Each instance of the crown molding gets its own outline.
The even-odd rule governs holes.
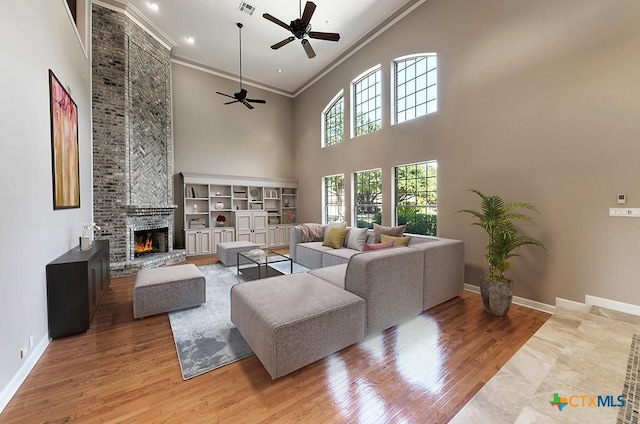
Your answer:
[[[98,5],[117,12],[122,13],[134,22],[166,48],[170,51],[178,45],[175,41],[155,25],[139,11],[139,10],[129,3],[125,3],[118,0],[93,0],[93,4]]]

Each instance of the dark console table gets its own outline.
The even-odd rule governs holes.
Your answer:
[[[109,244],[108,240],[95,240],[90,250],[80,251],[78,246],[46,265],[48,316],[49,336],[54,339],[84,332],[90,327],[90,323],[110,282],[110,271]]]

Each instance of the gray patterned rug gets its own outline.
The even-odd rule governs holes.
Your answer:
[[[233,285],[247,281],[247,277],[236,274],[236,267],[226,267],[220,264],[197,267],[206,277],[206,303],[201,306],[168,313],[184,381],[212,370],[252,355],[252,351],[239,332],[230,321],[230,290]],[[289,262],[275,265],[284,273],[289,273]],[[307,272],[308,269],[298,264],[294,264],[294,272]]]

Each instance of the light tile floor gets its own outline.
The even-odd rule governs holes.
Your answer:
[[[633,334],[640,334],[640,317],[593,306],[586,313],[559,309],[450,422],[455,424],[480,423],[492,424],[561,423],[599,424],[608,423],[638,423],[638,405],[633,409],[628,407],[635,419],[617,420],[620,410],[618,396],[623,394]],[[610,402],[617,406],[599,407],[590,405],[590,396],[604,396],[611,395]],[[570,403],[561,410],[550,403],[556,393]]]

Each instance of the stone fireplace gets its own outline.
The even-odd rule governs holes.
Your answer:
[[[101,228],[96,237],[110,240],[111,267],[112,275],[116,276],[134,273],[140,268],[175,263],[185,259],[184,251],[174,251],[174,213],[177,208],[173,200],[173,141],[172,136],[170,43],[166,43],[151,35],[137,24],[142,21],[128,9],[120,10],[112,3],[109,7],[93,4],[92,9],[93,38],[92,42],[93,118],[93,186],[94,220]],[[156,235],[155,244],[163,243],[162,250],[157,246],[144,254],[137,254],[136,243],[139,236],[163,228],[162,237]]]

